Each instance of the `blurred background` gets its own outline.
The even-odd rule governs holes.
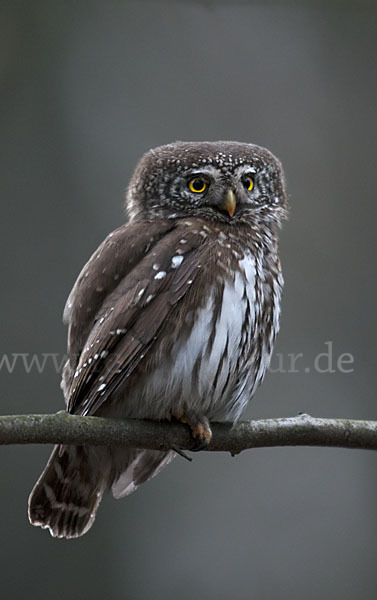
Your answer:
[[[287,176],[292,214],[281,235],[281,252],[286,283],[281,328],[272,370],[247,410],[246,418],[293,416],[302,411],[316,416],[377,419],[376,386],[376,160],[377,156],[376,113],[377,88],[376,67],[377,6],[375,2],[117,1],[64,1],[2,2],[0,6],[1,150],[1,370],[1,414],[54,412],[63,408],[59,369],[64,356],[66,332],[60,320],[66,297],[82,265],[107,233],[124,222],[122,206],[125,187],[138,159],[148,148],[177,140],[238,140],[266,146],[282,160]],[[201,599],[375,599],[377,595],[377,454],[372,452],[317,448],[276,448],[247,451],[235,459],[224,453],[197,454],[191,464],[180,458],[135,494],[118,502],[106,496],[93,529],[82,540],[53,540],[46,531],[29,526],[26,514],[27,497],[49,454],[48,446],[1,447],[1,587],[4,597],[20,598]],[[294,369],[289,355],[301,353]]]

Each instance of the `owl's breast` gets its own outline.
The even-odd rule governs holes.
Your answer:
[[[122,403],[122,416],[140,418],[165,419],[187,406],[191,409],[205,414],[210,420],[225,421],[237,420],[267,368],[270,358],[263,345],[263,333],[264,321],[261,317],[260,310],[265,290],[259,278],[258,264],[254,256],[247,252],[230,275],[218,276],[209,289],[206,302],[202,307],[191,309],[185,316],[185,321],[190,324],[189,329],[182,327],[182,335],[178,335],[168,355],[162,358],[158,366],[138,380],[133,379],[131,386],[125,386],[126,399]]]

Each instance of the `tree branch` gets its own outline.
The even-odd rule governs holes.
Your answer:
[[[167,450],[173,447],[189,450],[192,445],[191,434],[188,427],[176,422],[156,422],[144,420],[125,420],[71,415],[62,411],[56,414],[38,415],[20,415],[0,416],[0,444],[33,444],[37,443],[62,444],[120,445],[150,449]],[[342,419],[322,419],[303,414],[295,417],[242,422],[233,427],[227,424],[212,423],[213,437],[207,450],[214,451],[227,451],[235,455],[249,448],[279,446],[316,446],[370,449],[377,450],[377,421],[362,421]]]

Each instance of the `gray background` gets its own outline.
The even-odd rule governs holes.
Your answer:
[[[289,353],[304,353],[295,372],[270,373],[246,413],[249,418],[290,416],[302,411],[318,416],[377,419],[375,362],[377,354],[376,331],[376,4],[361,2],[233,2],[1,2],[0,17],[1,131],[1,354],[65,353],[65,330],[60,320],[65,299],[81,266],[106,234],[123,222],[123,190],[140,155],[151,147],[176,140],[234,139],[266,145],[284,162],[291,199],[291,219],[282,232],[281,251],[286,282],[281,332],[276,350],[286,362]],[[4,597],[167,599],[375,599],[377,595],[377,518],[376,453],[330,449],[278,448],[249,451],[234,459],[225,454],[197,455],[192,465],[180,459],[126,500],[105,499],[93,528],[82,540],[54,541],[47,532],[29,526],[26,516],[26,498],[49,453],[48,446],[1,447],[1,590]],[[50,361],[41,375],[35,368],[28,374],[19,362],[11,374],[1,368],[1,413],[52,412],[63,408],[58,375]],[[353,354],[352,373],[321,373],[313,369],[314,360],[332,340],[335,361],[343,353]]]

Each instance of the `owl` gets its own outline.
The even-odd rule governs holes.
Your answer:
[[[250,143],[221,142],[178,142],[152,149],[142,157],[131,179],[126,197],[127,223],[108,235],[83,268],[66,303],[64,319],[68,326],[68,359],[63,372],[62,384],[68,412],[75,415],[162,420],[176,419],[188,425],[192,431],[193,450],[204,448],[211,440],[211,421],[235,423],[262,380],[269,363],[279,325],[280,303],[283,282],[278,251],[278,231],[287,214],[287,199],[281,163],[267,150]],[[80,536],[91,528],[104,491],[111,489],[115,498],[126,496],[160,472],[176,455],[175,449],[161,451],[136,448],[59,445],[55,448],[29,499],[29,518],[31,523],[48,529],[53,536],[71,538]]]

